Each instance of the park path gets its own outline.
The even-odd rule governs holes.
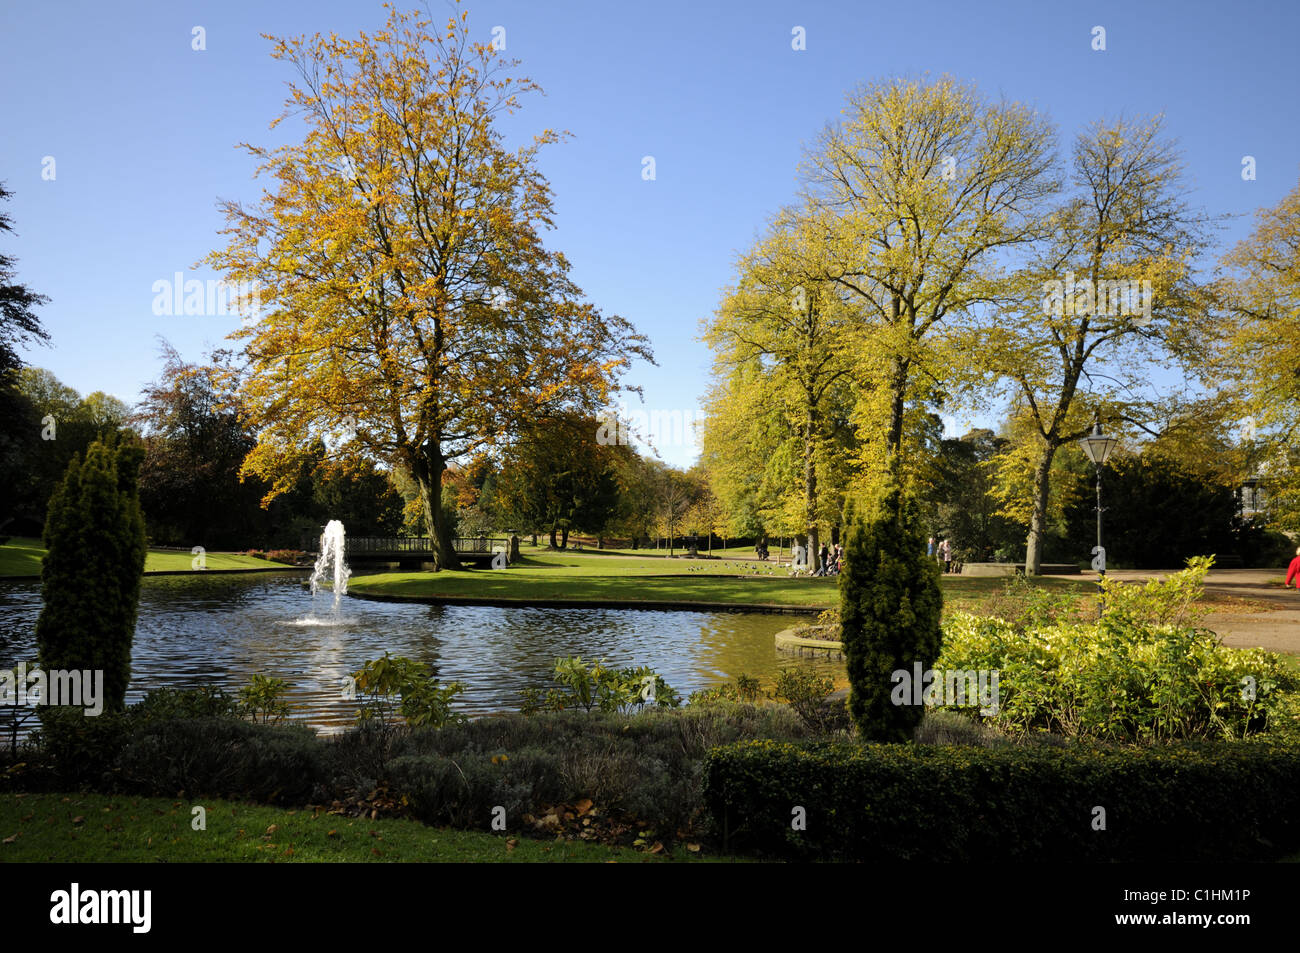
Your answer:
[[[1204,618],[1204,625],[1219,634],[1226,645],[1238,648],[1258,648],[1300,655],[1300,593],[1294,588],[1284,589],[1271,580],[1279,580],[1285,576],[1285,567],[1273,569],[1214,569],[1206,576],[1205,589],[1215,609]],[[1107,574],[1122,581],[1140,583],[1152,578],[1164,578],[1176,571],[1112,570]],[[737,561],[758,561],[753,554],[734,554],[722,558]],[[667,556],[667,550],[644,550],[646,556]],[[1078,576],[1062,577],[1082,581],[1093,580],[1094,576],[1086,573]],[[599,551],[576,551],[573,555],[599,555]]]

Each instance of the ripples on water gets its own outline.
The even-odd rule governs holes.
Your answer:
[[[518,709],[520,689],[550,686],[550,670],[557,656],[603,657],[611,666],[650,665],[683,695],[748,673],[769,680],[782,665],[802,665],[835,672],[841,664],[794,659],[775,652],[773,634],[797,622],[797,617],[754,613],[672,612],[623,609],[563,609],[425,605],[345,599],[337,613],[332,612],[332,595],[324,591],[313,600],[300,573],[254,575],[145,577],[133,652],[133,676],[128,701],[136,701],[152,688],[216,685],[234,692],[256,673],[288,680],[293,715],[329,732],[352,723],[357,705],[342,696],[348,675],[386,651],[428,662],[443,681],[461,681],[466,687],[455,707],[470,715]],[[34,628],[40,605],[38,582],[0,583],[0,667],[35,658]]]

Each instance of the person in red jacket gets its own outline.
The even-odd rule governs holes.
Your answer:
[[[1295,578],[1296,589],[1300,591],[1300,548],[1297,547],[1296,556],[1290,563],[1284,586],[1289,586]]]

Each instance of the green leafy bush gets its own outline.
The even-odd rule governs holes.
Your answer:
[[[702,705],[718,703],[744,703],[751,704],[757,702],[763,695],[761,684],[757,678],[741,673],[736,680],[706,689],[702,689],[692,693],[688,700],[688,705]]]
[[[820,612],[813,623],[802,623],[794,627],[793,634],[799,637],[808,638],[818,638],[830,641],[839,641],[841,637],[841,615],[839,607],[833,607]]]
[[[809,729],[820,734],[849,729],[851,725],[846,706],[830,704],[827,699],[835,687],[832,679],[803,668],[783,668],[778,673],[771,695],[775,700],[788,704]]]
[[[352,675],[359,701],[358,722],[374,721],[391,724],[399,715],[409,727],[437,727],[464,718],[451,710],[454,697],[464,691],[464,685],[456,681],[442,687],[427,664],[385,652],[382,658],[370,661]]]
[[[41,773],[48,781],[37,786],[70,789],[92,788],[109,784],[115,759],[130,737],[132,724],[127,713],[106,711],[97,716],[86,716],[81,708],[50,705],[41,709],[41,728],[28,742],[38,756],[44,768]]]
[[[240,710],[254,722],[275,723],[285,720],[291,709],[285,698],[291,686],[286,680],[254,673],[246,685],[239,692]]]
[[[965,746],[859,745],[841,742],[800,745],[766,740],[743,742],[714,750],[706,761],[705,799],[726,848],[788,857],[880,862],[913,860],[991,863],[1020,862],[1246,861],[1272,859],[1300,849],[1300,748],[1261,741],[1181,744],[1136,748],[1006,746],[983,748]],[[804,829],[794,829],[801,812]]]
[[[1123,741],[1145,741],[1203,737],[1240,738],[1294,722],[1295,694],[1300,680],[1278,655],[1258,649],[1242,650],[1225,647],[1213,632],[1184,624],[1197,616],[1201,582],[1209,562],[1195,559],[1186,571],[1139,586],[1106,581],[1106,610],[1100,621],[1023,625],[956,612],[945,623],[944,646],[937,669],[999,671],[999,704],[989,723],[1012,734],[1038,732]]]
[[[525,714],[534,714],[541,711],[559,711],[570,708],[587,711],[626,712],[646,706],[671,708],[680,705],[680,696],[657,672],[645,666],[614,669],[607,667],[603,659],[588,665],[580,656],[556,659],[552,677],[562,688],[543,691],[535,688],[524,689],[520,694],[524,698],[520,710]]]
[[[134,724],[165,720],[219,717],[239,717],[241,710],[240,702],[221,688],[214,686],[200,686],[188,689],[173,689],[165,688],[150,690],[140,702],[130,705],[128,712]]]
[[[1009,622],[1019,630],[1055,624],[1059,622],[1076,620],[1079,606],[1079,595],[1074,592],[1062,592],[1034,584],[1023,573],[1008,578],[1000,591],[993,594],[982,604],[976,614],[998,618]]]

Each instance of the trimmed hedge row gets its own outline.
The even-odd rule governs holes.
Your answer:
[[[1265,741],[1192,743],[1144,748],[946,747],[746,741],[713,750],[706,761],[704,798],[726,850],[760,852],[795,859],[834,859],[864,861],[1246,861],[1272,859],[1300,848],[1300,748]],[[798,806],[805,810],[806,830],[794,830]],[[1094,829],[1100,818],[1095,808],[1104,808],[1104,829]]]

